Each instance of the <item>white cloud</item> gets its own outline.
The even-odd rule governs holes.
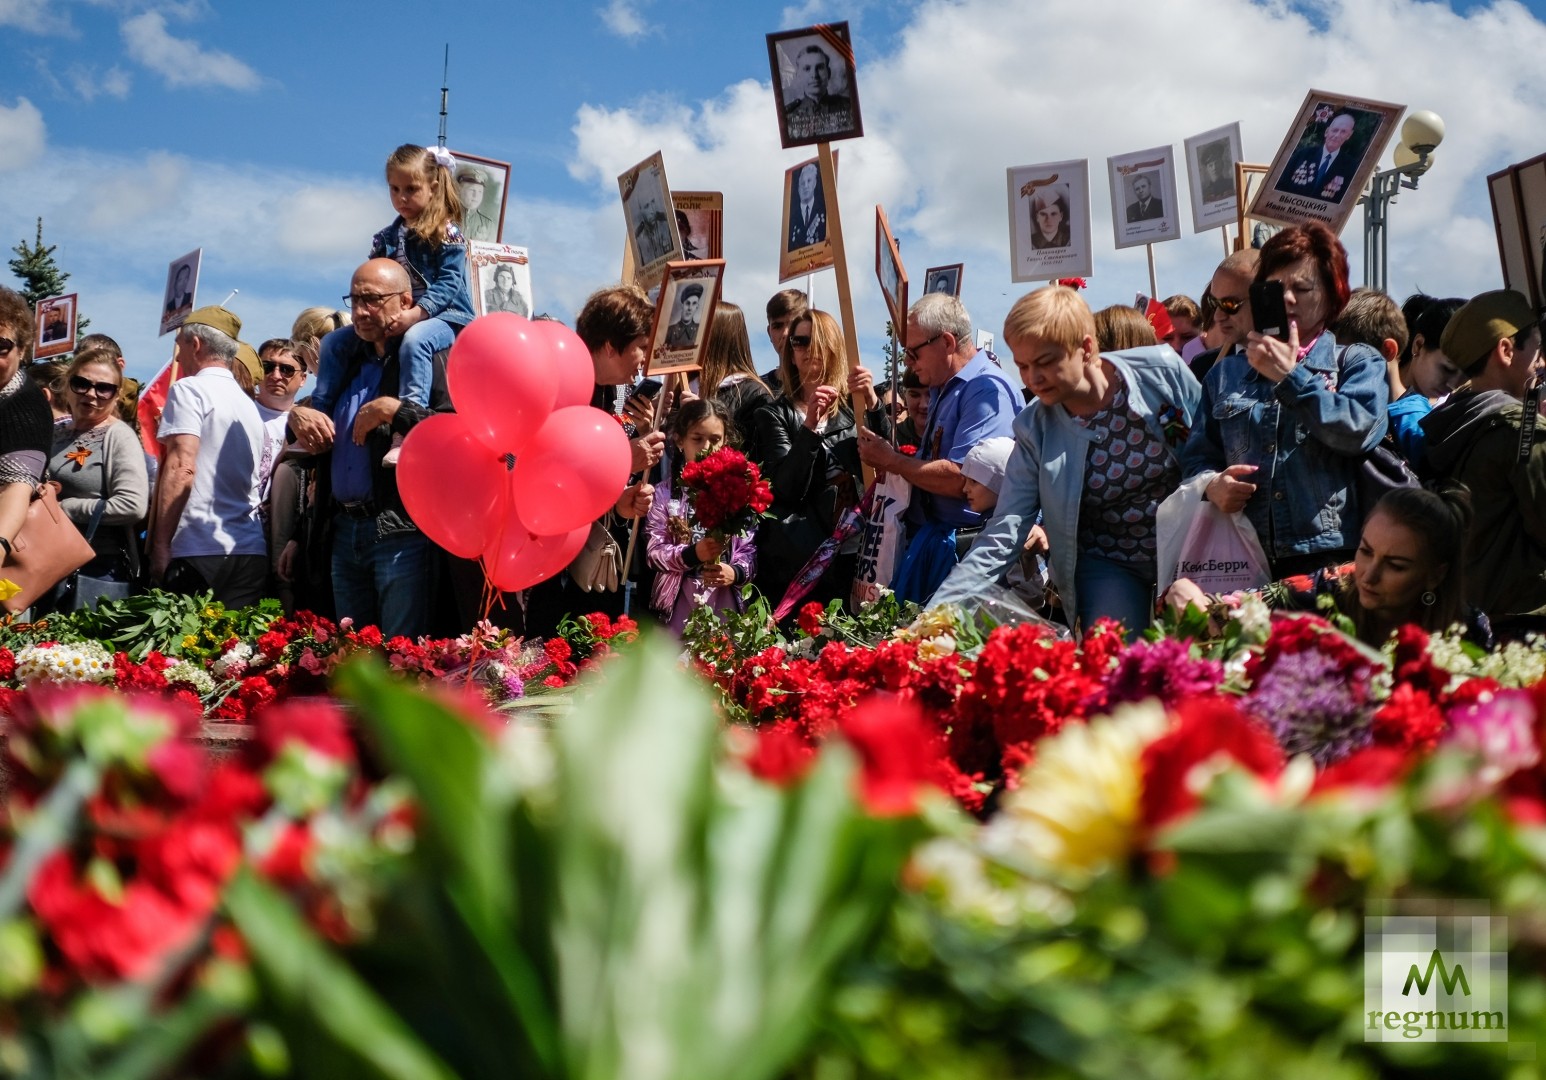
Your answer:
[[[276,201],[277,245],[284,254],[310,258],[338,258],[352,252],[363,252],[368,246],[368,238],[385,223],[383,191],[337,185],[301,187]]]
[[[132,85],[132,75],[118,64],[101,71],[92,66],[72,65],[65,73],[70,87],[79,98],[88,103],[100,96],[104,96],[122,100],[127,97]]]
[[[26,98],[18,98],[15,107],[0,106],[0,171],[14,171],[26,168],[42,153],[46,139],[44,119],[40,111]]]
[[[0,27],[11,27],[39,35],[58,35],[73,36],[76,30],[58,0],[0,0]]]
[[[229,53],[205,48],[194,40],[176,37],[168,32],[165,15],[158,11],[147,11],[124,20],[121,26],[122,35],[130,57],[163,77],[169,86],[215,86],[238,90],[255,90],[262,80],[252,68]]]
[[[643,36],[649,32],[649,28],[644,19],[637,0],[610,0],[607,6],[600,11],[602,21],[611,32],[621,37],[632,40]]]

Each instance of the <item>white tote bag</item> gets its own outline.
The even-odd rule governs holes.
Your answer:
[[[1242,512],[1227,514],[1201,496],[1214,473],[1204,473],[1188,482],[1161,503],[1156,515],[1158,593],[1163,596],[1177,578],[1189,578],[1205,593],[1214,594],[1259,588],[1271,582],[1269,562],[1249,519]]]
[[[903,519],[912,498],[912,486],[898,474],[886,474],[883,480],[877,480],[869,513],[862,523],[857,566],[850,598],[850,608],[855,609],[879,598],[881,590],[889,587],[905,542],[905,523]]]

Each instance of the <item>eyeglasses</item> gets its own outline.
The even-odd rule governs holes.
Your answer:
[[[354,307],[366,309],[373,309],[378,308],[398,294],[379,294],[363,293],[357,294],[351,293],[342,297],[343,301]]]
[[[94,393],[101,396],[118,395],[119,385],[115,383],[103,382],[94,382],[80,376],[73,376],[69,382],[69,387],[76,394]]]
[[[16,344],[12,339],[0,337],[0,357],[7,356],[11,353],[16,346]]]
[[[293,378],[302,370],[297,366],[275,361],[265,360],[260,362],[264,376],[272,374],[277,370],[281,372],[286,380]]]
[[[926,341],[918,345],[904,348],[904,357],[909,362],[916,362],[918,355],[922,350],[937,341],[944,336],[944,332],[936,334]]]
[[[1233,315],[1239,312],[1245,305],[1247,301],[1242,299],[1224,298],[1214,297],[1213,302],[1219,311],[1226,315]]]
[[[811,344],[812,338],[811,334],[799,335],[790,334],[787,340],[791,348],[809,348]]]

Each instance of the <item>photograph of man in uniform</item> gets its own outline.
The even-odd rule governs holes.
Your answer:
[[[477,164],[463,161],[457,164],[455,178],[463,205],[462,235],[473,241],[496,242],[499,238],[499,200],[498,185],[492,182],[488,170]]]
[[[170,316],[180,311],[191,312],[193,297],[192,283],[193,279],[193,266],[185,262],[177,264],[173,271],[173,278],[167,294],[164,310],[164,316]]]
[[[68,303],[56,303],[46,307],[44,311],[43,326],[39,340],[44,344],[66,340],[69,329]]]
[[[526,300],[516,287],[515,272],[509,264],[497,263],[491,268],[484,267],[481,272],[485,280],[492,276],[492,286],[483,290],[483,314],[504,310],[529,318],[530,310]]]
[[[1214,202],[1234,198],[1235,188],[1231,167],[1229,139],[1222,139],[1202,146],[1199,150],[1198,157],[1201,168],[1201,194],[1204,202]]]
[[[1137,173],[1129,180],[1129,188],[1134,200],[1126,206],[1126,221],[1131,223],[1149,220],[1161,219],[1165,216],[1163,204],[1157,195],[1154,179],[1155,173]]]
[[[813,161],[797,167],[798,171],[790,206],[790,228],[787,250],[791,251],[824,242],[827,238],[824,196],[819,180],[819,169],[817,163]]]
[[[693,347],[697,341],[701,326],[699,311],[704,290],[702,284],[690,283],[681,288],[677,298],[679,318],[668,327],[665,344],[668,349],[679,349]]]
[[[640,194],[635,204],[634,231],[637,242],[638,258],[641,265],[648,265],[667,255],[672,249],[670,228],[663,209],[658,191]]]
[[[1348,109],[1338,111],[1325,122],[1325,128],[1311,145],[1303,146],[1294,153],[1274,189],[1283,193],[1303,196],[1338,205],[1346,197],[1367,146],[1350,143],[1357,126],[1357,117]]]

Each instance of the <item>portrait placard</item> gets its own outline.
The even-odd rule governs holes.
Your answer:
[[[1271,165],[1267,179],[1250,206],[1251,217],[1286,226],[1318,221],[1340,234],[1355,207],[1403,113],[1406,106],[1310,90]]]
[[[169,265],[160,319],[159,335],[163,335],[180,327],[194,307],[202,255],[201,247],[174,260]]]
[[[1546,308],[1546,241],[1546,154],[1509,167],[1487,178],[1499,248],[1504,286],[1527,295],[1538,312]]]
[[[470,241],[493,243],[502,241],[510,173],[510,163],[453,151],[452,155],[455,160],[453,175],[463,207],[462,234]]]
[[[784,180],[784,208],[779,267],[780,282],[833,266],[835,262],[834,248],[828,233],[826,208],[829,200],[835,198],[835,193],[828,190],[820,171],[818,159],[814,158],[786,169]]]
[[[43,360],[73,352],[77,333],[77,293],[42,299],[37,305],[35,311],[36,339],[33,354],[35,360]]]
[[[1260,249],[1267,240],[1281,230],[1281,226],[1251,217],[1247,209],[1253,202],[1270,170],[1270,166],[1252,163],[1237,162],[1235,166],[1235,178],[1238,208],[1237,235],[1234,242],[1234,251],[1240,251],[1247,247]]]
[[[900,256],[899,249],[882,206],[876,205],[876,274],[886,300],[893,327],[899,338],[903,338],[908,309],[908,278]]]
[[[677,192],[671,193],[685,261],[723,258],[722,222],[723,212],[723,194],[719,192]]]
[[[924,275],[924,290],[925,294],[944,293],[959,298],[964,270],[964,264],[959,263],[927,268]]]
[[[1008,168],[1007,181],[1013,282],[1046,281],[1064,277],[1093,275],[1088,160],[1082,159]]]
[[[1234,178],[1234,164],[1242,159],[1240,125],[1236,122],[1187,138],[1184,144],[1191,206],[1195,233],[1236,224],[1238,219],[1238,203]]]
[[[467,248],[467,264],[473,311],[478,316],[497,311],[509,312],[530,318],[534,311],[531,287],[528,250],[521,246],[487,243],[468,243]]]
[[[1108,164],[1115,246],[1119,249],[1176,239],[1180,236],[1179,213],[1172,147],[1168,145],[1107,158]]]
[[[627,229],[628,242],[633,255],[635,281],[647,290],[662,281],[667,263],[682,260],[682,245],[673,208],[673,204],[661,152],[657,152],[619,176],[618,181]]]
[[[782,146],[790,148],[862,136],[863,132],[856,75],[856,63],[846,22],[813,26],[766,35]]]
[[[721,259],[687,261],[673,261],[666,268],[654,315],[646,371],[650,375],[699,370],[708,339],[708,333],[720,295],[725,261]]]

